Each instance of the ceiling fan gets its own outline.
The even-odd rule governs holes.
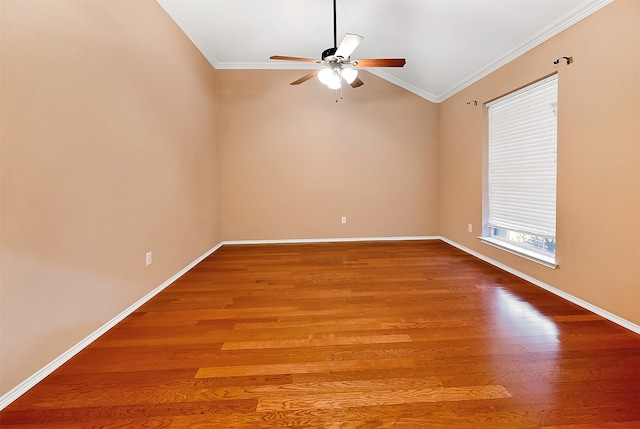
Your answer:
[[[362,41],[364,37],[354,34],[347,33],[339,45],[337,45],[336,14],[336,0],[333,1],[334,47],[326,49],[322,52],[320,60],[298,57],[274,55],[269,58],[273,60],[284,60],[314,63],[324,65],[321,69],[315,70],[296,80],[290,83],[292,85],[297,85],[309,80],[316,76],[324,84],[331,89],[340,89],[342,85],[343,78],[351,87],[356,88],[361,86],[365,83],[357,77],[358,73],[358,68],[369,67],[403,67],[407,61],[403,58],[351,60],[350,56]]]

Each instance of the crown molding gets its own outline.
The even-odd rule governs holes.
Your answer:
[[[179,27],[187,36],[197,48],[205,57],[214,68],[219,68],[219,64],[212,52],[209,51],[206,45],[199,37],[196,31],[191,27],[180,13],[171,5],[171,1],[167,0],[156,0],[160,5],[175,22]]]
[[[297,62],[293,61],[289,62],[285,62],[278,60],[274,60],[270,62],[221,62],[217,63],[216,69],[231,69],[254,70],[273,70],[271,69],[279,70],[283,69],[300,70],[313,70],[322,68],[322,64],[315,64],[308,62]]]
[[[614,0],[585,0],[581,4],[501,56],[482,67],[477,71],[457,83],[441,94],[436,95],[396,77],[380,69],[375,68],[365,69],[373,74],[413,93],[433,103],[440,103],[471,85],[568,28],[605,6]],[[219,62],[194,30],[173,6],[171,0],[156,0],[200,51],[215,69],[269,69],[312,70],[318,67],[308,64],[292,64],[279,61],[275,62]]]
[[[541,44],[595,12],[613,1],[614,0],[587,0],[572,10],[530,37],[514,48],[483,67],[476,72],[459,82],[443,93],[436,97],[438,103],[443,101],[490,74],[505,65],[527,52]]]
[[[440,101],[439,97],[431,93],[394,76],[380,68],[372,68],[370,69],[364,69],[369,72],[402,88],[415,94],[431,102],[435,103],[439,103]]]

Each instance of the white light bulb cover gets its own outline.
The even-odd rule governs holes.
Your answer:
[[[351,84],[356,78],[358,74],[358,70],[351,68],[344,68],[342,71],[342,76],[348,84]]]
[[[327,86],[331,89],[338,89],[342,87],[341,79],[342,81],[341,76],[338,70],[334,70],[327,84]]]
[[[321,83],[325,84],[326,86],[329,82],[333,74],[331,69],[329,68],[325,68],[320,71],[317,76]]]

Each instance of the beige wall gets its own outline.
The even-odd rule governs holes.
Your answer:
[[[441,146],[440,151],[441,191],[441,235],[634,323],[640,324],[640,47],[640,1],[620,0],[614,2],[441,104]],[[559,75],[557,225],[557,258],[560,265],[557,270],[549,269],[482,244],[477,240],[482,221],[482,204],[483,152],[486,120],[484,106],[470,107],[465,103],[472,98],[482,103],[554,71]],[[574,56],[574,64],[555,66],[551,63],[560,56]],[[466,233],[467,223],[472,223],[475,229],[473,234]]]
[[[361,74],[364,86],[357,89],[345,88],[341,102],[335,103],[335,92],[327,89],[314,79],[299,86],[287,85],[307,71],[263,71],[217,70],[219,126],[223,236],[225,240],[438,235],[438,106],[366,72]],[[341,216],[347,216],[347,224],[340,223]]]
[[[640,323],[638,311],[640,276],[640,61],[638,53],[640,2],[619,0],[441,104],[433,104],[365,72],[363,89],[345,88],[344,99],[335,104],[332,93],[313,81],[297,87],[288,86],[302,71],[214,71],[155,1],[40,1],[0,0],[2,26],[1,173],[1,394],[15,386],[153,289],[221,240],[441,235],[633,322]],[[466,100],[485,101],[556,70],[560,73],[558,220],[558,270],[551,270],[480,244],[477,238],[482,219],[482,161],[485,130],[483,107],[468,107]],[[572,54],[575,64],[553,67],[553,59]],[[144,252],[154,251],[154,265],[144,267]],[[466,233],[467,223],[474,224],[474,234]]]
[[[1,394],[18,384],[186,266],[221,240],[215,133],[214,70],[155,1],[0,1],[2,33],[1,216]],[[145,253],[153,250],[154,264],[145,267]]]

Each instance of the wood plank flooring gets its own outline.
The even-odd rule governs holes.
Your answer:
[[[224,246],[0,413],[1,428],[361,428],[490,428],[601,429],[640,428],[640,336],[439,241],[384,242]]]

